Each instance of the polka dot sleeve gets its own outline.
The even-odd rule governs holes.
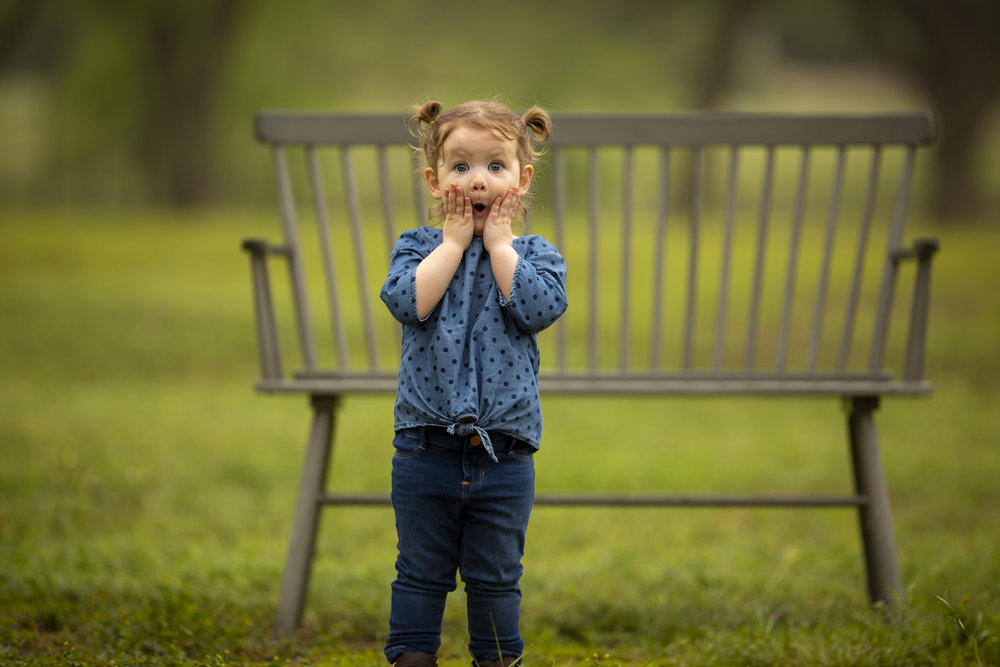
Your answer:
[[[560,254],[550,243],[540,236],[527,236],[514,245],[520,256],[514,275],[510,299],[501,299],[501,305],[519,329],[530,334],[540,332],[555,322],[568,306],[565,289],[566,265]]]
[[[381,298],[394,318],[403,324],[414,324],[422,321],[417,317],[416,296],[416,269],[419,264],[440,242],[426,227],[405,231],[398,240],[391,256],[389,273],[380,293]]]

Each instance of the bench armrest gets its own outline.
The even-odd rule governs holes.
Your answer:
[[[290,252],[287,246],[274,244],[265,239],[255,238],[247,238],[242,241],[241,246],[243,250],[251,254],[252,257],[257,256],[265,257],[268,255],[288,255]]]
[[[896,263],[910,259],[915,259],[917,264],[906,345],[902,379],[906,381],[919,381],[923,379],[926,347],[927,326],[929,313],[931,269],[932,259],[940,247],[939,239],[935,238],[916,238],[913,243],[912,247],[900,249],[893,253],[893,258]]]
[[[261,376],[263,380],[281,380],[284,376],[274,306],[270,285],[270,280],[267,261],[270,256],[290,256],[290,250],[285,246],[277,245],[263,239],[245,239],[242,243],[242,249],[250,255],[251,272],[255,320]]]

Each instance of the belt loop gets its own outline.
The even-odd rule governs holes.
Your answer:
[[[427,435],[427,430],[425,426],[420,426],[415,428],[417,438],[423,447],[426,448],[428,444]]]

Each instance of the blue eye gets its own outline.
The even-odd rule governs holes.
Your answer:
[[[463,163],[459,163],[454,166],[455,171],[462,173],[466,172],[469,168],[467,164]]]
[[[489,166],[489,170],[492,172],[499,172],[503,170],[503,164],[498,161],[493,161]]]

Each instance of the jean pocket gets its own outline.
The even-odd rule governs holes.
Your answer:
[[[533,459],[536,449],[522,442],[516,442],[505,452],[513,459],[524,461],[529,461]]]
[[[394,435],[393,445],[395,449],[394,457],[399,459],[410,458],[418,454],[425,449],[423,442],[414,434],[408,431],[400,431]]]

